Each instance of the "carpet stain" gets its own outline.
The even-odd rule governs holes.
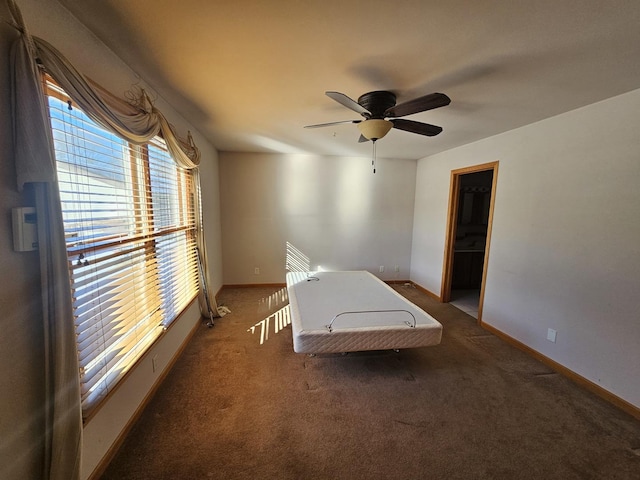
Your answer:
[[[314,391],[319,389],[317,388],[319,387],[310,385],[306,380],[304,383],[305,390],[310,391]]]
[[[397,423],[408,426],[419,428],[426,428],[426,423],[424,422],[410,422],[399,420],[394,420],[395,423]]]
[[[415,376],[413,374],[409,373],[404,377],[405,382],[406,381],[411,382],[415,382],[416,380]]]

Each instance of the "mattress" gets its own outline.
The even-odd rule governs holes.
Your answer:
[[[287,274],[287,286],[289,298],[294,351],[298,353],[338,353],[375,350],[414,348],[440,344],[443,325],[369,272],[363,271],[342,272],[291,272]]]

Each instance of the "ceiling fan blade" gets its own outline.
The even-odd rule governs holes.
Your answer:
[[[339,92],[329,91],[325,92],[325,94],[337,102],[350,109],[368,118],[370,112],[355,101],[349,97]]]
[[[402,119],[392,119],[393,127],[397,129],[402,130],[409,132],[427,136],[433,136],[437,135],[443,131],[442,127],[437,126],[420,122]]]
[[[361,122],[361,120],[347,120],[345,121],[341,121],[333,122],[318,124],[304,126],[304,128],[317,128],[330,126],[349,123],[352,124],[356,124]]]
[[[370,140],[365,137],[363,136],[365,135],[360,135],[359,139],[358,140],[359,143],[364,143],[369,141]]]
[[[384,113],[384,117],[401,117],[429,110],[449,105],[451,101],[447,95],[440,93],[432,93],[398,105],[388,108]]]

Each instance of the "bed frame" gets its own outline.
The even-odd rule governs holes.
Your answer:
[[[289,298],[294,351],[298,353],[314,354],[321,353],[342,353],[360,351],[413,348],[440,344],[443,325],[369,272],[363,271],[342,272],[291,272],[287,274],[287,286]]]

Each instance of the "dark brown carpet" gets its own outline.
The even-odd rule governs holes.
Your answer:
[[[310,357],[293,353],[290,326],[275,334],[275,312],[286,304],[286,297],[273,288],[224,289],[219,300],[233,312],[218,321],[213,329],[200,328],[146,409],[103,476],[104,480],[153,479],[640,479],[640,422],[634,419],[476,325],[475,320],[450,305],[435,302],[413,288],[398,285],[397,290],[437,318],[444,325],[443,340],[439,346],[393,352],[380,352]],[[262,328],[269,317],[269,336],[260,344]]]

